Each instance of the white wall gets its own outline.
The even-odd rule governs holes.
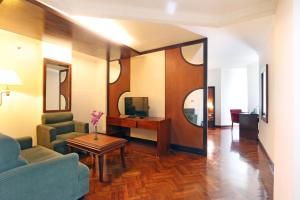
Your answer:
[[[219,68],[215,68],[217,69],[209,69],[208,72],[208,86],[215,86],[215,124],[219,126],[223,125],[221,123],[221,69]]]
[[[232,68],[230,69],[222,69],[221,72],[221,107],[222,112],[221,117],[222,126],[223,125],[229,125],[231,124],[231,120],[230,109],[241,109],[246,112],[248,111],[248,96],[247,73],[247,69],[245,68]]]
[[[253,110],[253,105],[258,105],[259,93],[257,85],[258,83],[258,78],[255,73],[255,71],[258,71],[258,66],[249,65],[249,67],[229,68],[220,68],[212,69],[208,70],[208,86],[215,86],[215,97],[216,125],[222,126],[226,126],[231,125],[230,109],[241,109],[245,112]]]
[[[248,93],[248,111],[251,112],[255,109],[256,109],[256,113],[259,113],[259,63],[257,62],[250,64],[247,67]]]
[[[300,72],[299,67],[299,50],[300,45],[299,36],[300,32],[299,27],[299,7],[300,9],[299,1],[293,0],[279,0],[278,2],[274,25],[272,34],[269,38],[268,44],[265,50],[260,56],[260,70],[263,70],[266,64],[269,64],[269,119],[268,124],[261,120],[259,125],[260,131],[259,138],[270,156],[274,163],[274,200],[296,200],[300,199],[299,180],[300,159],[299,128],[299,118],[300,108],[299,110],[300,94],[299,87],[300,83],[299,76]]]

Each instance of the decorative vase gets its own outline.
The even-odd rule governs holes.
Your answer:
[[[95,135],[94,140],[98,140],[98,135],[97,126],[95,126]]]

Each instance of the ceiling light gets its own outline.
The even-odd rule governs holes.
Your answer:
[[[99,34],[104,37],[117,43],[122,44],[129,46],[133,43],[133,39],[119,23],[114,20],[110,19],[105,19],[92,17],[78,16],[72,16],[72,20],[73,19],[81,25],[86,28],[97,34]]]
[[[176,10],[177,4],[175,0],[169,0],[166,7],[166,12],[171,15],[173,15],[174,14]]]

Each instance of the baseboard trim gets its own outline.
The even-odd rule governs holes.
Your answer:
[[[176,144],[170,144],[170,148],[174,150],[179,151],[191,153],[202,155],[206,155],[204,151],[202,149],[198,148],[188,147]],[[146,139],[138,138],[129,136],[125,138],[129,141],[136,142],[137,142],[141,143],[155,146],[157,143],[157,141],[150,140]]]
[[[269,166],[272,172],[273,175],[274,173],[274,164],[270,157],[261,141],[258,139],[258,144],[262,150],[263,152],[266,156],[268,160]]]
[[[206,156],[205,151],[204,153],[203,149],[191,147],[184,146],[176,144],[171,144],[170,147],[175,150],[180,151],[191,153],[197,154],[201,155]]]
[[[231,128],[233,126],[229,125],[215,125],[216,128]]]

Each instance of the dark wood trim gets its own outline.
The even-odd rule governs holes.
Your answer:
[[[269,164],[269,166],[273,174],[274,174],[274,164],[270,157],[261,141],[258,139],[258,144],[262,150],[264,154],[265,154],[268,160]]]
[[[198,154],[201,155],[205,155],[205,153],[202,149],[198,148],[196,148],[188,147],[176,144],[170,144],[170,148],[174,150],[179,151],[190,153]],[[157,141],[150,140],[146,139],[133,137],[129,136],[128,136],[126,137],[125,137],[128,141],[133,142],[143,143],[144,144],[156,146],[157,145]]]
[[[261,118],[264,122],[268,123],[268,119],[269,111],[268,109],[269,105],[268,106],[269,102],[269,88],[268,90],[269,84],[269,77],[268,77],[269,75],[268,64],[266,64],[266,68],[261,74],[261,113],[260,111]],[[263,88],[264,84],[264,80],[263,73],[265,72],[266,74],[266,112],[264,116],[263,112],[264,108],[263,104],[264,98],[264,86]]]
[[[197,148],[189,147],[176,144],[172,144],[170,145],[171,149],[173,149],[177,151],[181,151],[184,152],[197,154],[205,156],[207,155],[207,151],[206,153],[203,149]]]
[[[204,45],[203,49],[204,53],[203,59],[204,58],[204,95],[204,99],[203,104],[204,102],[203,108],[204,106],[203,119],[204,122],[203,127],[203,150],[205,157],[207,154],[207,136],[208,120],[207,122],[208,115],[207,102],[208,90],[207,86],[208,88],[207,69],[208,49],[208,42],[207,38],[204,38],[203,41]]]
[[[106,59],[107,75],[106,73],[107,78],[107,82],[106,86],[107,84],[106,90],[107,94],[106,99],[106,111],[108,117],[110,113],[109,112],[109,98],[110,92],[109,88],[110,88],[109,86],[110,82],[109,84],[110,74],[110,46],[108,43],[106,53]],[[118,80],[121,75],[121,71],[120,74],[118,78]]]
[[[162,47],[157,48],[144,51],[140,52],[140,55],[142,55],[155,52],[160,51],[166,50],[168,49],[179,48],[183,46],[187,46],[195,44],[202,43],[205,41],[207,41],[207,38],[201,38],[203,39],[194,40],[186,42],[176,44]]]
[[[57,61],[52,59],[44,58],[43,75],[43,111],[44,113],[61,112],[71,111],[72,105],[72,65],[68,63],[60,62],[62,61]],[[47,68],[47,64],[50,64],[48,63],[60,65],[67,67],[69,70],[69,84],[70,90],[69,105],[68,109],[62,110],[61,111],[60,106],[58,110],[47,110],[46,107],[46,80]],[[67,101],[67,98],[66,99]]]
[[[230,125],[215,125],[216,128],[232,128],[232,126]]]

